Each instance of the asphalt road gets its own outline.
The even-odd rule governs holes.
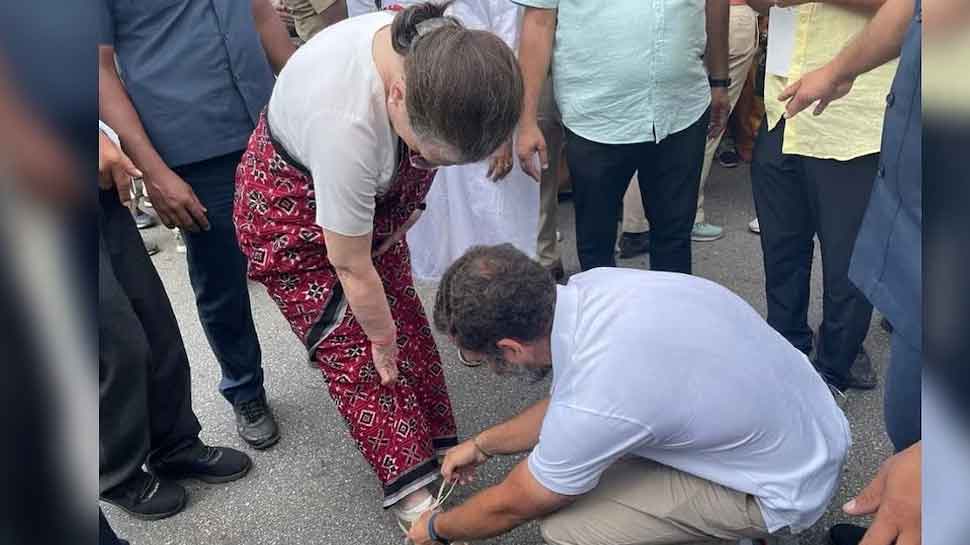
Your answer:
[[[208,444],[233,446],[250,452],[256,465],[247,478],[224,486],[189,482],[190,502],[185,511],[167,520],[152,522],[135,521],[111,506],[102,504],[117,532],[135,545],[296,545],[327,544],[386,545],[403,543],[402,537],[392,517],[381,512],[378,485],[350,439],[328,395],[321,374],[307,366],[305,352],[260,285],[251,285],[253,307],[263,352],[267,391],[283,433],[282,442],[267,452],[248,451],[235,432],[231,408],[217,392],[219,369],[199,324],[185,266],[185,255],[175,251],[172,234],[161,227],[146,231],[145,236],[159,242],[163,251],[154,258],[178,317],[192,366],[194,407],[203,427],[202,437]],[[764,314],[763,271],[758,237],[746,229],[753,212],[747,166],[726,171],[715,164],[707,192],[708,220],[725,226],[726,234],[720,241],[694,244],[694,272],[733,289]],[[467,435],[509,417],[541,397],[549,384],[531,385],[519,379],[498,378],[485,369],[467,369],[458,364],[456,353],[446,340],[438,338],[460,430]],[[823,544],[824,532],[833,522],[845,520],[838,507],[862,488],[891,450],[883,429],[881,387],[873,392],[851,392],[846,408],[855,440],[840,489],[827,516],[809,532],[783,538],[783,544]],[[571,203],[564,202],[560,216],[566,271],[578,271],[574,248]],[[866,345],[881,376],[888,357],[888,337],[876,324],[876,315]],[[534,524],[486,543],[512,545],[540,545],[542,541]],[[516,460],[495,460],[484,468],[479,486],[498,481]],[[816,256],[810,324],[817,325],[821,314],[821,270]],[[435,286],[419,287],[426,306],[433,300]],[[646,268],[646,257],[621,262],[623,266]],[[455,494],[459,500],[474,490],[461,490]],[[715,414],[710,425],[717,425]]]

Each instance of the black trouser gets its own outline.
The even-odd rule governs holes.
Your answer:
[[[101,191],[99,201],[99,363],[100,433],[99,472],[101,493],[122,483],[138,472],[147,459],[160,460],[197,443],[200,426],[192,410],[189,364],[177,322],[163,285],[149,257],[129,211],[119,203],[116,191]]]
[[[837,386],[844,386],[853,363],[867,334],[873,308],[859,290],[848,279],[848,269],[855,242],[869,199],[878,164],[878,153],[846,161],[819,159],[782,153],[784,119],[772,131],[767,130],[768,122],[763,122],[756,142],[751,172],[754,201],[761,229],[761,242],[764,259],[768,323],[805,354],[812,352],[813,338],[807,319],[810,296],[810,279],[816,234],[820,242],[823,272],[823,315],[814,362],[828,380]]]
[[[629,144],[602,144],[588,140],[570,131],[566,130],[566,147],[575,202],[577,249],[582,270],[615,266],[614,249],[623,196],[634,173],[638,175],[645,214],[651,225],[650,264],[651,270],[691,273],[691,233],[695,217],[709,115],[707,111],[693,125],[660,141]]]
[[[187,260],[190,279],[196,298],[196,304],[200,320],[210,345],[221,367],[222,379],[219,388],[224,397],[233,405],[264,395],[260,346],[253,321],[246,275],[247,263],[238,245],[232,215],[235,190],[235,171],[241,159],[242,151],[178,167],[173,170],[189,184],[207,211],[211,230],[197,233],[183,232],[187,248]]]

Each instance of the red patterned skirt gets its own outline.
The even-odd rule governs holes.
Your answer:
[[[328,259],[322,228],[315,223],[316,206],[313,182],[305,168],[290,158],[281,146],[274,144],[264,113],[249,142],[236,173],[234,217],[239,243],[249,262],[249,277],[263,283],[298,337],[308,348],[310,360],[323,372],[330,393],[355,442],[383,485],[385,508],[434,480],[439,474],[437,454],[457,444],[455,423],[440,359],[425,312],[412,281],[409,250],[404,240],[374,260],[397,328],[400,378],[394,387],[382,386],[372,358],[369,340],[347,304],[335,271]],[[425,198],[435,172],[413,168],[409,160],[409,151],[403,147],[397,177],[388,192],[377,199],[373,234],[375,247],[401,227]]]

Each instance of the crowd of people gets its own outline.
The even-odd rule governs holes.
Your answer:
[[[459,0],[448,2],[341,0],[102,2],[104,25],[99,51],[100,499],[140,519],[174,516],[187,504],[182,478],[222,484],[244,477],[253,465],[250,455],[233,448],[203,444],[192,404],[188,360],[173,310],[134,223],[131,180],[141,179],[161,223],[182,233],[200,323],[222,370],[221,393],[233,408],[237,433],[253,450],[269,449],[282,438],[263,381],[262,356],[250,304],[248,279],[262,284],[325,379],[330,396],[382,489],[381,501],[415,544],[474,542],[539,519],[544,541],[554,545],[661,544],[716,540],[770,540],[818,523],[837,491],[853,435],[840,406],[849,389],[874,389],[880,381],[863,346],[875,306],[893,331],[885,386],[885,426],[897,453],[845,512],[877,515],[871,529],[840,524],[829,532],[835,545],[919,544],[920,381],[921,351],[920,1],[906,0],[707,0],[703,1]],[[705,214],[703,189],[733,110],[739,138],[752,133],[751,183],[764,262],[767,318],[722,286],[692,275],[691,243],[718,240],[724,231]],[[451,339],[464,365],[552,379],[550,396],[503,424],[472,434],[459,434],[433,329]],[[471,483],[476,467],[494,456],[530,453],[502,482],[449,509],[431,483]],[[572,186],[579,272],[569,276],[559,253],[557,210],[562,179]],[[822,322],[814,332],[807,322],[816,237],[823,262]],[[414,277],[440,281],[431,322],[415,290]],[[649,253],[650,272],[617,268],[618,254]],[[118,542],[102,514],[102,543]],[[763,93],[763,115],[742,106]],[[759,37],[767,17],[767,44]]]

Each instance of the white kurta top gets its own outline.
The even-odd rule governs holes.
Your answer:
[[[538,224],[539,198],[539,185],[520,170],[518,163],[504,180],[494,183],[486,178],[488,161],[473,164],[439,169],[426,201],[428,207],[421,219],[408,234],[414,276],[419,279],[432,281],[440,278],[449,265],[473,245],[510,243],[530,255],[535,255]],[[509,0],[457,0],[450,11],[469,28],[488,30],[496,34],[513,48],[518,44],[519,8]],[[395,2],[406,6],[414,1]]]

